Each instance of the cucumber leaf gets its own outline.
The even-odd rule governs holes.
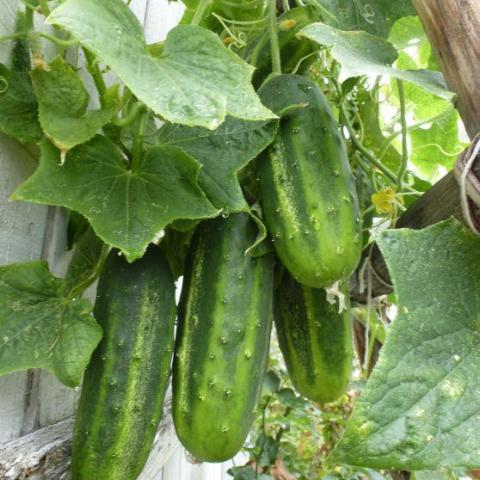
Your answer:
[[[97,277],[103,265],[108,249],[106,249],[104,243],[100,240],[91,227],[88,227],[76,241],[72,258],[69,265],[65,278],[65,288],[67,293],[82,291],[94,282]]]
[[[93,317],[91,304],[87,300],[65,298],[63,281],[55,277],[49,272],[47,263],[42,261],[9,265],[0,267],[0,375],[30,368],[44,368],[56,375],[61,382],[68,386],[73,387],[79,384],[92,353],[102,337],[102,330]]]
[[[0,63],[0,131],[23,142],[35,142],[41,139],[42,133],[38,119],[38,106],[29,73],[31,68],[29,51],[26,40],[17,40],[12,51],[10,69]],[[16,31],[24,30],[24,14],[18,14],[17,18]]]
[[[331,26],[344,30],[363,30],[382,37],[387,37],[393,24],[398,19],[410,15],[416,15],[416,12],[410,0],[397,0],[394,2],[391,0],[353,0],[306,0],[310,3],[319,6],[322,13],[323,20]]]
[[[272,112],[262,105],[251,84],[253,68],[224,46],[218,36],[202,27],[186,25],[179,25],[169,33],[160,57],[153,57],[148,50],[140,23],[122,0],[66,0],[48,18],[49,23],[61,26],[68,30],[85,46],[110,67],[135,95],[155,112],[170,122],[215,129],[222,123],[227,113],[235,117],[250,120],[262,120],[275,117]]]
[[[459,116],[456,110],[452,109],[442,117],[437,119],[429,125],[425,125],[424,128],[418,128],[410,132],[411,148],[410,162],[415,166],[415,169],[422,178],[432,181],[439,177],[439,165],[449,170],[452,169],[458,156],[464,149],[467,145],[459,141],[459,131],[458,126],[459,120]]]
[[[478,432],[480,428],[480,326],[478,302],[480,286],[480,240],[453,219],[419,231],[405,229],[388,231],[377,240],[387,264],[396,290],[399,314],[391,326],[379,360],[354,410],[343,437],[332,455],[332,460],[354,465],[380,469],[433,470],[458,467],[473,468],[480,466],[480,451],[478,447]]]
[[[278,127],[278,122],[250,122],[233,118],[229,116],[221,126],[214,131],[198,127],[196,128],[166,124],[160,130],[158,136],[158,142],[163,145],[177,145],[203,165],[198,182],[216,208],[222,208],[227,213],[243,211],[248,211],[248,206],[243,196],[238,179],[238,172],[252,160],[273,141]]]
[[[354,32],[338,30],[325,24],[317,22],[310,25],[303,29],[298,35],[305,37],[323,46],[330,47],[332,56],[347,69],[349,76],[368,75],[385,75],[401,79],[415,84],[442,98],[449,100],[453,99],[453,93],[449,91],[441,73],[424,69],[414,70],[402,70],[392,67],[399,54],[391,43],[384,39],[365,32]]]
[[[58,57],[46,67],[40,66],[34,69],[32,73],[33,82],[39,105],[39,116],[41,125],[46,135],[56,147],[65,152],[76,146],[89,140],[95,136],[100,128],[104,126],[112,117],[119,107],[120,101],[118,94],[118,88],[114,87],[108,90],[103,101],[103,107],[98,110],[87,111],[89,100],[89,95],[82,81],[75,71],[60,57]]]
[[[164,146],[154,147],[147,151],[137,169],[130,170],[117,148],[105,137],[97,136],[90,141],[71,150],[65,165],[59,165],[59,151],[51,144],[46,141],[41,144],[42,155],[39,168],[13,195],[13,199],[66,207],[79,212],[87,218],[98,236],[106,243],[119,248],[130,262],[141,257],[149,243],[153,241],[167,225],[176,219],[197,219],[215,216],[218,212],[209,202],[197,183],[201,165],[178,147]]]

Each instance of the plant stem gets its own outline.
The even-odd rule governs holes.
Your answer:
[[[33,16],[34,14],[34,10],[28,6],[26,6],[25,11],[25,27],[28,33],[32,30],[33,30],[34,24]]]
[[[288,0],[282,0],[283,10],[284,12],[288,12],[286,11],[290,10],[290,8]]]
[[[47,0],[40,0],[39,2],[43,15],[46,16],[50,15],[51,12],[49,8]]]
[[[144,138],[147,116],[148,118],[148,111],[144,111],[140,116],[138,129],[135,138],[132,151],[132,159],[131,170],[136,171],[140,166],[142,158]]]
[[[407,168],[408,162],[408,130],[406,118],[406,107],[404,86],[402,80],[397,79],[397,84],[399,96],[400,104],[401,123],[402,131],[402,161],[398,173],[397,179],[398,191],[402,190],[403,177],[404,177]]]
[[[78,41],[74,39],[64,40],[46,33],[42,32],[38,32],[38,36],[42,37],[51,41],[57,45],[61,47],[66,48],[71,47],[79,43],[78,42]]]
[[[199,25],[199,24],[202,19],[206,8],[210,2],[212,0],[200,0],[200,1],[195,11],[195,13],[191,21],[191,25],[195,25],[193,26]]]
[[[444,111],[437,115],[428,119],[417,122],[408,126],[408,133],[416,130],[427,124],[433,123],[442,119],[449,114],[455,109],[451,106]],[[379,159],[382,159],[385,155],[387,153],[388,149],[395,138],[402,134],[401,130],[393,133],[386,138],[383,143],[379,155]]]
[[[277,27],[276,8],[276,0],[269,0],[269,20],[270,42],[271,47],[272,67],[272,73],[277,74],[281,74],[281,60],[279,44]]]
[[[353,127],[344,108],[343,103],[340,103],[339,105],[341,117],[343,122],[347,128],[351,139],[357,149],[367,160],[379,170],[388,178],[393,182],[397,184],[397,177],[389,168],[384,165],[373,156],[360,142],[357,137]]]
[[[145,109],[145,105],[141,102],[136,102],[130,109],[130,110],[125,117],[118,119],[114,119],[112,123],[119,127],[124,127],[129,125],[133,123],[133,122],[137,117],[139,113]]]
[[[82,48],[84,54],[87,61],[87,68],[93,79],[97,89],[100,96],[101,102],[107,89],[104,79],[101,73],[97,63],[94,55],[85,48]]]
[[[27,32],[19,32],[11,34],[8,35],[0,36],[0,42],[13,40],[28,37]]]

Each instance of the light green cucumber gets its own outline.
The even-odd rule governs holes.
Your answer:
[[[261,388],[268,354],[272,320],[273,275],[271,254],[256,258],[245,255],[245,251],[254,243],[258,229],[247,213],[232,214],[228,219],[219,218],[202,224],[193,239],[187,265],[179,311],[179,322],[173,372],[173,418],[177,434],[184,447],[194,456],[204,461],[221,462],[233,457],[242,447],[254,419],[254,411]]]
[[[289,271],[299,282],[315,288],[326,287],[349,276],[358,264],[361,252],[361,221],[354,181],[349,165],[346,149],[330,106],[318,85],[307,79],[296,75],[282,75],[275,77],[262,88],[260,94],[264,104],[278,114],[289,105],[305,104],[304,108],[296,109],[281,119],[278,134],[273,143],[257,161],[261,200],[265,222],[275,245],[276,252]]]

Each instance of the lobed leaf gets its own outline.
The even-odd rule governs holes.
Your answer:
[[[480,467],[480,453],[477,440],[480,427],[480,328],[478,293],[480,286],[480,240],[453,219],[419,231],[405,229],[388,231],[377,240],[387,263],[397,294],[399,314],[391,326],[379,360],[354,410],[344,435],[333,454],[333,461],[373,468],[409,470],[433,470],[458,467],[475,468]]]
[[[387,37],[393,24],[398,19],[410,15],[416,15],[416,12],[410,0],[397,0],[394,2],[391,0],[369,0],[368,2],[347,0],[310,0],[310,3],[319,6],[322,13],[323,20],[331,26],[344,30],[363,30],[375,35],[383,37]]]
[[[102,337],[102,330],[93,317],[91,305],[85,300],[71,299],[64,297],[62,280],[51,275],[46,262],[38,261],[29,263],[8,265],[0,267],[0,375],[30,368],[44,368],[55,374],[62,383],[72,387],[79,384],[92,353]]]
[[[278,122],[250,122],[233,118],[228,116],[224,123],[214,131],[199,127],[195,128],[169,124],[163,125],[158,134],[158,142],[163,145],[177,145],[203,165],[199,178],[199,184],[216,207],[224,209],[227,213],[243,211],[248,211],[248,206],[244,198],[238,179],[238,172],[252,160],[273,141],[278,127]]]
[[[38,106],[29,73],[31,66],[28,45],[26,40],[17,40],[13,49],[10,69],[0,63],[0,131],[23,142],[34,142],[41,139],[42,133],[38,119]],[[21,13],[17,15],[16,31],[24,30],[24,17]]]
[[[58,57],[46,67],[40,66],[32,70],[32,78],[39,105],[39,117],[41,125],[46,135],[56,147],[65,152],[80,144],[89,140],[95,136],[100,128],[104,126],[112,117],[119,107],[120,101],[117,88],[113,87],[106,92],[102,107],[98,110],[87,111],[89,100],[89,95],[82,81],[75,71],[60,57]]]
[[[129,261],[140,258],[148,246],[168,224],[177,219],[197,219],[215,216],[218,212],[208,201],[197,182],[201,165],[176,146],[156,146],[147,151],[138,168],[132,171],[113,143],[104,137],[97,135],[94,139],[71,150],[64,166],[59,165],[59,151],[45,140],[41,146],[42,153],[39,169],[13,194],[13,199],[66,207],[79,212],[87,218],[98,236],[106,243],[121,249]]]
[[[69,31],[86,47],[107,64],[139,99],[155,112],[170,122],[215,129],[224,121],[226,114],[248,120],[264,120],[275,116],[262,105],[251,84],[253,68],[224,46],[218,36],[202,27],[186,25],[179,25],[169,33],[160,57],[152,56],[145,42],[141,25],[125,3],[121,0],[67,0],[52,12],[48,19],[51,24],[60,25]]]
[[[454,94],[448,90],[441,73],[424,69],[416,70],[400,70],[391,66],[397,58],[398,53],[391,43],[384,39],[362,31],[342,31],[325,24],[317,22],[310,25],[303,29],[299,34],[321,45],[332,47],[332,56],[347,69],[350,76],[363,75],[386,75],[411,82],[443,98],[451,100]]]

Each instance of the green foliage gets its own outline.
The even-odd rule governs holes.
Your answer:
[[[0,374],[37,367],[48,369],[69,386],[77,385],[102,334],[89,303],[79,297],[101,275],[107,253],[116,246],[127,259],[118,259],[128,270],[156,242],[174,277],[192,278],[192,260],[185,261],[193,239],[206,228],[203,221],[222,215],[210,224],[223,224],[240,214],[249,224],[248,237],[240,234],[216,252],[214,240],[204,246],[208,259],[199,271],[208,277],[210,287],[191,297],[191,310],[218,298],[215,320],[226,329],[258,320],[269,321],[268,313],[249,313],[254,305],[270,306],[271,282],[256,279],[255,295],[247,293],[231,265],[233,250],[237,264],[259,268],[286,239],[270,219],[283,212],[294,238],[307,238],[288,269],[304,268],[318,273],[313,247],[327,244],[335,264],[351,247],[354,259],[341,275],[333,273],[324,286],[349,274],[363,247],[362,271],[377,239],[392,273],[396,293],[352,307],[357,354],[353,380],[337,403],[311,404],[295,391],[275,346],[254,423],[246,444],[249,462],[230,471],[239,480],[386,480],[401,475],[384,469],[411,470],[411,480],[464,479],[468,468],[480,467],[478,452],[478,309],[475,302],[478,241],[451,221],[423,231],[380,231],[394,226],[402,213],[453,165],[466,136],[432,48],[409,0],[312,0],[267,2],[263,0],[185,0],[186,13],[164,42],[147,45],[140,24],[124,0],[67,0],[56,2],[30,0],[22,4],[15,31],[0,40],[14,40],[10,63],[0,66],[0,131],[22,142],[25,150],[40,161],[36,171],[11,198],[69,209],[69,245],[73,252],[64,280],[52,276],[44,262],[0,266]],[[242,431],[232,448],[211,421],[211,459],[231,455],[245,436],[254,396],[251,377],[248,357],[223,348],[222,336],[211,330],[210,315],[196,319],[187,312],[194,330],[201,319],[203,331],[189,337],[191,347],[181,353],[190,367],[193,353],[210,365],[209,376],[244,385],[236,395],[216,399]],[[346,232],[343,206],[350,193],[359,199],[359,217],[364,229]],[[298,80],[287,99],[272,74],[272,58]],[[126,306],[134,304],[134,289],[124,289],[130,278],[111,278],[114,292]],[[339,190],[335,174],[340,156],[343,170],[353,172],[354,184]],[[267,193],[261,168],[275,160],[278,169],[271,179],[272,193]],[[189,395],[200,412],[203,394],[195,385]],[[201,433],[212,410],[205,409],[194,427]],[[296,299],[286,308],[296,319],[303,305]],[[120,371],[135,366],[128,355],[121,356]],[[323,116],[316,113],[312,92],[321,98]],[[270,90],[264,106],[256,92]],[[125,471],[112,455],[112,471]],[[277,307],[289,296],[277,290]],[[54,26],[47,35],[41,17]],[[211,353],[225,352],[212,364]],[[302,225],[294,223],[302,206]],[[140,416],[151,416],[144,404]],[[320,206],[327,212],[318,223]],[[380,360],[369,377],[383,344]],[[108,371],[102,380],[111,386]],[[292,338],[302,331],[293,327]],[[281,157],[295,162],[276,162]]]
[[[162,145],[178,146],[198,161],[202,166],[199,177],[199,183],[213,204],[229,213],[247,211],[248,207],[238,181],[238,173],[243,168],[271,143],[276,133],[278,125],[276,121],[266,122],[248,122],[231,117],[227,117],[220,127],[213,131],[198,127],[194,128],[169,124],[164,125],[158,132],[157,142]]]
[[[65,294],[65,282],[51,275],[45,262],[39,261],[30,263],[7,265],[0,268],[0,374],[32,368],[44,368],[55,374],[65,385],[74,386],[79,384],[92,352],[101,339],[101,329],[93,317],[91,306],[88,301],[75,298],[70,298]]]
[[[391,28],[395,21],[409,15],[415,15],[415,10],[410,0],[399,0],[394,2],[390,0],[306,0],[310,3],[319,7],[324,22],[342,30],[362,30],[383,37],[387,37]]]
[[[85,46],[99,56],[125,83],[139,99],[164,118],[172,122],[215,129],[221,124],[227,114],[248,120],[261,120],[273,117],[272,113],[262,106],[251,85],[250,80],[253,69],[225,47],[215,34],[196,26],[178,26],[169,33],[160,58],[152,57],[147,50],[140,24],[122,0],[67,0],[49,16],[49,22],[66,28]]]
[[[118,88],[114,87],[107,92],[102,100],[103,105],[101,109],[87,111],[89,96],[81,80],[75,71],[61,57],[57,57],[54,61],[47,66],[36,67],[31,73],[36,94],[39,104],[39,117],[41,125],[46,135],[56,147],[65,152],[78,145],[86,142],[95,136],[98,130],[110,120],[119,106]]]
[[[33,89],[29,73],[31,68],[29,51],[27,43],[23,40],[18,40],[15,44],[11,56],[11,64],[10,68],[0,63],[0,131],[23,142],[27,142],[39,140],[42,134],[38,119],[38,104]],[[19,13],[15,30],[20,31],[24,30],[24,16]]]
[[[345,67],[349,75],[353,76],[360,75],[381,75],[390,76],[411,82],[445,99],[451,99],[453,95],[446,87],[442,75],[437,72],[425,70],[399,70],[391,66],[396,60],[398,53],[390,42],[365,32],[351,32],[341,31],[321,23],[314,23],[303,29],[299,35],[307,37],[323,46],[332,47],[332,56]]]
[[[399,314],[391,328],[377,366],[356,406],[346,432],[333,455],[334,460],[374,468],[393,468],[415,470],[431,470],[441,467],[477,467],[480,463],[475,439],[478,428],[478,366],[480,362],[480,325],[478,319],[477,301],[480,240],[453,220],[438,224],[421,231],[406,230],[388,231],[378,239],[394,283],[398,301]]]
[[[195,160],[177,147],[165,146],[151,147],[136,170],[130,170],[115,145],[104,137],[98,136],[87,143],[80,145],[69,153],[65,165],[59,165],[60,153],[47,141],[42,144],[41,164],[34,175],[15,192],[13,198],[39,203],[62,206],[73,209],[86,217],[99,237],[105,242],[122,250],[130,261],[142,256],[148,244],[153,241],[166,225],[177,219],[191,219],[211,217],[217,213],[198,186],[197,181],[200,166]]]

